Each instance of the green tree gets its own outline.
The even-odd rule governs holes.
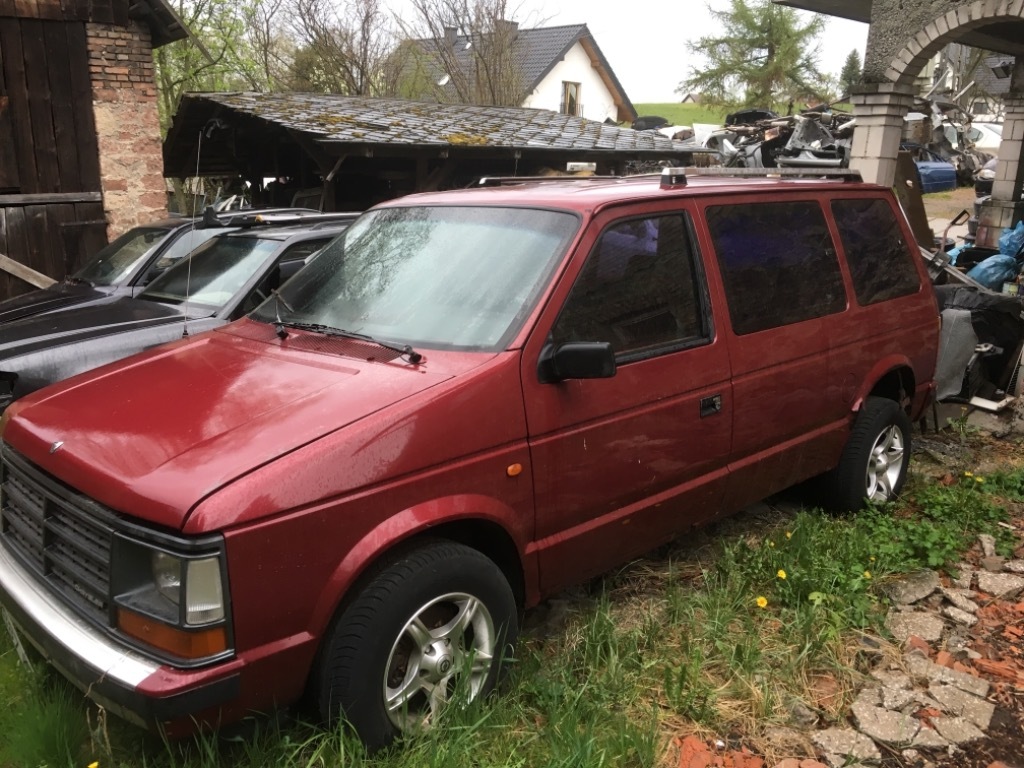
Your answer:
[[[691,52],[707,62],[704,67],[692,66],[689,78],[680,84],[677,92],[698,91],[707,103],[728,106],[772,107],[783,106],[792,101],[822,100],[824,77],[818,67],[818,37],[825,28],[825,16],[816,15],[805,21],[796,10],[776,5],[769,0],[730,0],[728,10],[708,9],[722,32],[718,35],[703,37],[688,46]]]
[[[275,69],[284,66],[279,64],[281,40],[272,31],[282,7],[282,0],[177,0],[173,8],[183,20],[190,34],[187,38],[154,50],[154,61],[161,129],[166,132],[181,95],[187,91],[274,90],[277,86]]]
[[[857,49],[853,49],[849,54],[840,73],[840,85],[844,96],[848,96],[852,92],[852,88],[860,82],[862,71],[862,66],[860,56]]]

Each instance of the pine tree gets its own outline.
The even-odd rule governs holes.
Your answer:
[[[689,79],[682,82],[677,90],[699,92],[708,103],[768,108],[794,101],[821,100],[825,78],[818,68],[818,37],[825,28],[825,16],[815,15],[806,21],[796,10],[777,5],[768,0],[730,0],[729,10],[708,9],[722,31],[717,37],[703,37],[689,45],[690,51],[708,63],[702,68],[692,67]]]
[[[861,61],[859,53],[857,49],[853,49],[849,54],[840,73],[840,85],[843,92],[843,96],[849,96],[853,87],[859,83],[861,79],[862,69]]]

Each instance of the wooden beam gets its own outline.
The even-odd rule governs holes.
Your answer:
[[[15,206],[48,204],[53,203],[58,204],[71,203],[102,202],[102,192],[73,192],[71,193],[48,193],[26,194],[12,194],[0,195],[0,206]]]
[[[14,276],[39,288],[49,288],[57,282],[51,278],[28,267],[10,258],[3,254],[0,254],[0,269]]]

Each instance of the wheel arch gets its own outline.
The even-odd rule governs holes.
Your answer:
[[[897,402],[903,410],[909,414],[917,384],[915,375],[909,359],[901,356],[890,356],[879,362],[870,372],[854,400],[852,409],[856,414],[861,411],[868,397],[882,397]]]
[[[521,548],[504,522],[513,512],[491,498],[470,496],[457,499],[436,500],[408,509],[388,518],[380,525],[370,531],[347,552],[324,587],[313,616],[312,629],[318,637],[322,637],[333,619],[343,611],[348,600],[381,569],[411,549],[433,540],[448,540],[463,544],[480,552],[494,562],[503,573],[511,588],[520,612],[524,607],[529,586]],[[450,509],[473,510],[436,522],[438,505],[443,505]]]
[[[514,537],[500,521],[487,512],[472,513],[431,524],[422,506],[416,506],[390,518],[369,533],[355,546],[350,549],[335,570],[331,580],[325,586],[313,618],[313,631],[316,637],[316,653],[307,671],[304,689],[308,692],[333,624],[355,597],[379,572],[411,550],[437,541],[452,541],[475,549],[496,564],[509,583],[520,615],[524,609],[528,586],[525,565]],[[484,509],[487,505],[479,504],[475,509]],[[437,505],[436,499],[427,506]]]

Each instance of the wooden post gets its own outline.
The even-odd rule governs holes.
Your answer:
[[[22,264],[10,258],[3,254],[0,254],[0,269],[38,288],[48,288],[54,285],[57,281]]]

